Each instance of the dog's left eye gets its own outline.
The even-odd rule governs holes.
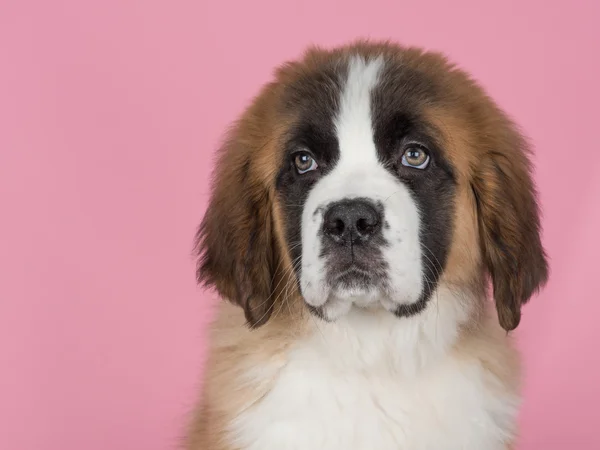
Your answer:
[[[298,173],[303,174],[317,169],[318,165],[312,156],[306,152],[298,152],[294,158],[294,164]]]
[[[430,161],[429,155],[423,147],[419,146],[411,146],[406,149],[403,154],[402,159],[402,165],[413,168],[420,169],[425,169],[428,165]]]

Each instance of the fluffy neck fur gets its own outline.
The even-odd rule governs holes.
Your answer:
[[[407,318],[399,318],[382,309],[365,309],[353,308],[347,315],[332,323],[324,322],[305,313],[303,332],[298,332],[298,328],[292,328],[297,334],[291,338],[290,350],[299,347],[326,361],[334,368],[346,371],[369,372],[379,373],[387,371],[408,377],[413,377],[448,354],[462,337],[476,329],[483,318],[483,306],[485,299],[482,295],[470,294],[459,295],[442,283],[434,293],[425,311],[420,314]],[[294,345],[296,339],[302,345]]]

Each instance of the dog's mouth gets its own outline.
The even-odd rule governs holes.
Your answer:
[[[374,279],[374,275],[372,272],[358,264],[352,264],[340,270],[335,274],[333,274],[331,283],[332,287],[351,288],[351,287],[366,286],[373,284]]]
[[[361,296],[367,293],[371,293],[381,287],[382,276],[374,270],[368,268],[364,265],[353,263],[340,268],[334,272],[330,272],[328,276],[328,282],[333,292],[342,297],[348,297]]]

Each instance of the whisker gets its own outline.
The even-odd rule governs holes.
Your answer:
[[[283,280],[286,279],[286,284],[288,281],[288,277],[290,273],[290,267],[284,273],[277,285],[272,291],[271,293],[257,308],[263,307],[271,298],[277,291],[278,288]],[[263,320],[272,310],[276,305],[281,293],[279,293],[272,303],[258,321],[259,322]],[[294,267],[294,263],[291,264],[292,268]],[[299,257],[296,259],[298,260],[301,258]]]

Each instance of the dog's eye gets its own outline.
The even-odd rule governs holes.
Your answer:
[[[318,165],[312,156],[306,152],[298,152],[294,158],[294,162],[296,169],[299,174],[303,174],[317,169]]]
[[[430,158],[427,152],[423,147],[419,146],[410,146],[404,151],[401,162],[405,166],[418,169],[424,169],[429,165]]]

